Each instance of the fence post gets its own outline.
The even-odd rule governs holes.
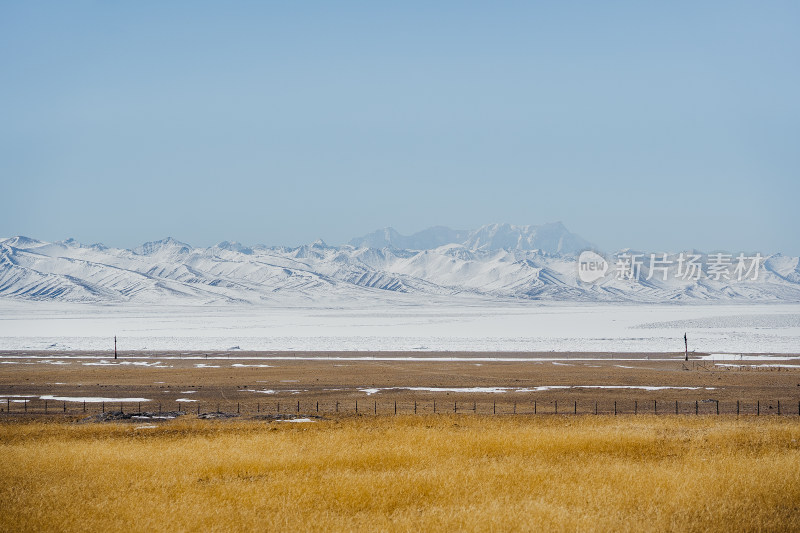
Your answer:
[[[474,400],[473,405],[473,411],[475,414],[476,410],[476,403]]]
[[[534,414],[537,414],[537,403],[538,402],[534,401]]]
[[[634,406],[634,414],[637,415],[638,413],[638,401],[635,401]]]
[[[654,414],[657,415],[657,400],[654,400]]]
[[[66,402],[63,402],[63,412],[66,412]]]
[[[11,399],[7,398],[7,412],[10,412],[10,400]]]
[[[493,414],[496,414],[496,401],[493,401]]]
[[[678,415],[679,413],[678,401],[676,399],[675,404],[675,414]]]
[[[415,399],[414,404],[414,414],[418,413],[417,412],[417,403]]]
[[[719,400],[716,400],[716,414],[719,415]]]
[[[87,402],[83,401],[83,411],[85,414],[86,410],[86,403]]]
[[[736,405],[736,413],[738,417],[740,413],[740,404],[739,400],[737,400]]]
[[[777,414],[780,415],[781,413],[781,409],[780,402],[778,399],[777,404]]]
[[[280,402],[277,402],[276,413],[280,413]]]
[[[394,413],[396,416],[397,412],[397,403],[395,400],[394,405]]]
[[[558,409],[557,400],[555,400],[554,403],[554,413],[557,414],[558,414]]]
[[[761,415],[760,414],[760,400],[757,400],[757,416]]]
[[[374,414],[377,414],[377,402],[375,399],[374,404]]]
[[[45,414],[47,414],[47,406],[48,408],[47,400],[45,400]]]
[[[355,412],[358,413],[358,403],[356,399],[355,404]]]
[[[319,403],[317,400],[316,405],[316,411],[318,414],[319,410]]]
[[[596,400],[595,404],[595,408],[594,412],[596,416],[598,413],[598,403]]]
[[[695,414],[698,415],[699,413],[699,403],[696,399],[695,406]]]
[[[436,411],[436,402],[434,398],[433,403],[433,412],[435,415]]]
[[[518,403],[514,402],[513,407],[513,414],[516,414],[516,410],[517,404]]]
[[[335,410],[336,413],[340,412],[339,411],[339,403],[340,402],[336,401]]]
[[[574,401],[574,414],[577,414],[577,401]]]
[[[457,401],[454,401],[454,414],[457,413]]]
[[[300,411],[300,402],[298,399],[296,412],[299,413]]]
[[[104,407],[104,402],[101,402],[102,409],[102,413],[104,413],[105,412]],[[47,403],[45,401],[45,410],[46,412],[46,407]]]
[[[237,402],[237,414],[241,413],[240,412],[240,404],[241,403]]]
[[[197,407],[197,415],[201,414],[200,413],[200,405],[198,402]]]
[[[618,402],[614,401],[614,414],[616,417],[617,413],[617,403]]]
[[[260,413],[260,402],[257,402],[257,413]]]
[[[27,414],[27,404],[28,400],[27,399],[23,401],[24,406],[24,410]]]

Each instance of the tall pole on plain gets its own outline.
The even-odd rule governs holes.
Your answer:
[[[686,332],[684,335],[685,347],[685,361],[688,361],[688,340]]]
[[[115,335],[114,340],[114,358],[116,361],[117,357],[117,338]]]

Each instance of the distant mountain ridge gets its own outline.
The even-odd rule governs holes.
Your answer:
[[[553,254],[575,254],[594,247],[591,243],[572,233],[560,222],[556,222],[537,226],[531,225],[519,226],[508,224],[490,224],[474,230],[455,230],[442,226],[435,226],[408,236],[402,235],[392,228],[388,227],[351,240],[348,244],[355,247],[388,248],[415,250],[431,250],[447,244],[459,244],[471,250],[538,250]]]
[[[681,302],[735,301],[750,302],[800,302],[800,258],[775,254],[764,258],[757,279],[743,279],[703,277],[692,279],[682,278],[676,255],[670,256],[670,266],[655,275],[642,263],[641,277],[626,280],[609,275],[595,282],[580,281],[577,254],[592,247],[587,241],[569,232],[560,222],[538,226],[488,225],[476,230],[454,230],[438,226],[406,237],[389,228],[354,239],[348,245],[330,246],[321,240],[298,247],[247,246],[229,241],[201,249],[171,238],[145,243],[131,250],[106,247],[101,244],[84,245],[72,239],[51,243],[20,236],[0,240],[0,298],[9,299],[65,302],[210,303],[277,303],[293,305],[340,299],[352,301],[402,297],[403,303],[428,302],[432,297],[473,298],[500,303],[510,300],[572,301]],[[625,251],[607,257],[610,271],[631,251]]]
[[[377,249],[388,248],[419,250],[433,249],[443,245],[460,242],[465,239],[470,232],[463,230],[454,230],[444,226],[435,226],[408,236],[401,235],[394,228],[388,227],[351,240],[347,243],[356,248],[364,247]]]

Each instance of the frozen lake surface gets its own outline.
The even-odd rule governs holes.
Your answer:
[[[800,304],[737,304],[683,305],[518,303],[440,302],[395,305],[387,302],[298,306],[144,306],[5,301],[0,301],[0,350],[113,350],[113,337],[117,335],[119,350],[398,351],[566,352],[682,352],[684,331],[688,334],[690,351],[714,353],[800,353]]]

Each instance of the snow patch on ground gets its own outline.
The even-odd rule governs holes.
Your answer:
[[[96,397],[79,397],[63,396],[45,395],[40,397],[41,400],[47,400],[69,402],[71,402],[102,403],[100,402],[111,403],[117,403],[124,402],[122,403],[137,402],[148,402],[152,400],[144,398],[118,398]]]
[[[800,368],[800,365],[786,364],[753,364],[747,365],[743,364],[721,363],[717,363],[714,365],[719,367],[740,368]]]
[[[773,361],[778,360],[783,361],[800,360],[800,356],[769,355],[735,354],[716,353],[698,357],[697,359],[709,361]]]
[[[150,362],[146,361],[119,361],[101,360],[97,362],[84,362],[82,366],[136,366],[141,367],[164,368],[170,368],[169,366],[165,365],[160,361],[154,361]]]
[[[522,393],[533,392],[541,392],[555,390],[582,389],[625,389],[651,391],[674,390],[717,390],[713,387],[669,386],[641,386],[619,385],[553,385],[551,386],[523,387],[402,387],[373,388],[357,389],[368,395],[372,395],[384,391],[403,390],[423,392],[448,393],[492,393],[494,394],[516,392]]]

